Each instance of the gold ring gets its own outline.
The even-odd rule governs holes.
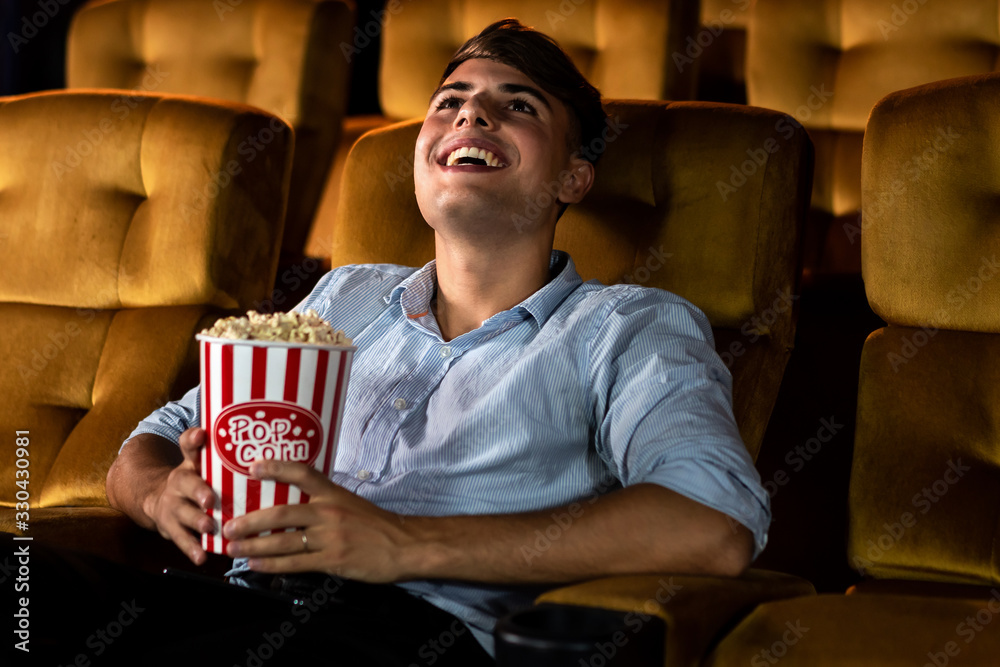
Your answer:
[[[303,531],[305,530],[301,531],[301,537],[305,553],[309,551],[308,542],[308,540],[305,531]]]

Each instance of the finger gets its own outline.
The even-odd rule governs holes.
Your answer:
[[[277,532],[269,535],[249,538],[230,542],[227,549],[227,554],[233,557],[265,557],[306,553],[317,550],[314,548],[307,551],[306,544],[302,539],[303,531],[296,531],[290,532]]]
[[[203,428],[193,427],[183,432],[180,437],[179,442],[180,448],[186,462],[193,464],[196,470],[200,470],[200,462],[201,458],[200,454],[201,448],[207,443],[207,434]]]
[[[227,522],[224,528],[224,535],[227,539],[234,540],[242,539],[269,530],[275,531],[287,528],[302,528],[316,524],[314,508],[307,504],[302,505],[292,505],[276,506],[254,511],[241,517],[237,517]]]
[[[175,516],[178,522],[183,526],[197,533],[215,533],[216,529],[216,524],[215,520],[193,505],[185,502],[176,510]]]
[[[252,463],[250,467],[250,473],[254,478],[293,484],[309,495],[314,496],[332,489],[341,489],[316,469],[299,462],[278,461],[271,459],[262,459]]]
[[[206,560],[207,556],[206,552],[202,548],[200,542],[200,538],[194,536],[184,527],[179,522],[171,522],[166,526],[169,539],[171,539],[180,550],[196,565],[200,565]]]
[[[248,567],[252,570],[265,573],[281,573],[325,571],[320,553],[308,552],[299,554],[268,557],[259,557],[251,558],[248,562]],[[340,570],[335,575],[341,576]]]
[[[201,477],[198,473],[189,470],[187,471],[178,471],[176,485],[176,490],[178,494],[205,510],[215,507],[217,503],[217,497],[214,491]]]

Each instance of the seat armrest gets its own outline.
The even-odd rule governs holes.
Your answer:
[[[537,599],[535,603],[552,603],[607,608],[662,618],[666,625],[665,664],[673,666],[697,666],[718,640],[760,603],[785,598],[816,595],[816,590],[810,582],[791,575],[763,570],[751,569],[738,578],[671,574],[626,576],[605,578],[567,586],[546,592]]]

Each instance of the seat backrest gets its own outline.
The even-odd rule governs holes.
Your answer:
[[[552,4],[521,0],[430,0],[418,3],[387,5],[388,16],[382,36],[379,93],[383,114],[397,120],[425,115],[429,97],[452,55],[468,39],[496,20],[512,16],[554,38],[568,53],[582,73],[607,97],[646,99],[693,99],[695,81],[693,68],[675,66],[672,54],[684,52],[684,39],[697,32],[699,3],[680,0],[645,0],[641,2],[613,0],[571,1]]]
[[[67,45],[67,87],[72,88],[112,88],[184,94],[223,99],[253,105],[283,118],[294,128],[297,138],[292,183],[282,248],[289,257],[301,253],[325,184],[326,174],[339,140],[346,105],[349,62],[340,45],[350,44],[355,15],[352,3],[341,0],[242,0],[238,2],[205,2],[201,0],[95,0],[82,7],[73,18]],[[267,134],[261,137],[247,136],[243,151],[246,156],[267,140]]]
[[[282,120],[257,108],[231,103],[209,103],[195,98],[100,91],[61,91],[0,99],[0,317],[5,322],[0,334],[0,424],[6,431],[29,431],[31,500],[42,505],[104,505],[104,477],[120,443],[136,424],[173,394],[176,384],[185,389],[198,380],[193,334],[223,309],[247,309],[267,296],[273,282],[291,166],[292,131]],[[15,498],[14,456],[0,458],[0,505],[13,506]],[[265,130],[274,138],[251,160],[239,152],[242,141]]]
[[[570,252],[583,279],[596,278],[607,284],[630,282],[667,289],[690,300],[707,314],[715,329],[717,348],[734,375],[734,407],[744,440],[753,455],[757,453],[793,341],[799,249],[797,232],[807,205],[812,150],[805,132],[792,126],[785,115],[767,110],[711,103],[677,102],[608,101],[609,123],[593,189],[582,203],[570,207],[557,225],[555,247]],[[434,256],[434,236],[417,209],[412,172],[414,144],[421,123],[411,121],[367,134],[354,146],[346,167],[332,250],[332,265],[367,262],[386,262],[420,266]]]
[[[860,211],[861,144],[866,121],[874,103],[892,91],[952,77],[995,71],[1000,57],[1000,2],[996,0],[952,0],[948,2],[861,0],[758,0],[751,11],[747,55],[747,91],[748,103],[787,112],[808,128],[816,147],[816,172],[811,207],[838,217]]]
[[[701,28],[690,42],[686,42],[682,55],[690,58],[697,67],[698,99],[736,103],[746,103],[746,43],[750,11],[757,0],[701,0]],[[678,63],[687,64],[683,58],[678,58]]]
[[[893,93],[874,106],[865,135],[862,177],[864,238],[862,260],[866,290],[872,309],[889,324],[867,339],[861,361],[856,436],[850,491],[849,557],[853,566],[868,575],[994,585],[1000,582],[998,509],[1000,505],[1000,210],[1000,117],[1000,73],[942,81]]]

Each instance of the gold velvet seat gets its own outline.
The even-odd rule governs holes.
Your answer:
[[[873,108],[864,139],[862,193],[864,218],[863,273],[870,305],[888,324],[867,339],[861,361],[857,426],[850,489],[848,562],[866,579],[849,595],[763,604],[719,645],[711,666],[743,665],[782,640],[784,621],[799,622],[810,629],[794,646],[780,647],[787,665],[996,664],[1000,653],[1000,633],[993,622],[1000,611],[1000,566],[996,551],[1000,494],[1000,231],[998,158],[1000,73],[942,81],[890,94]]]
[[[708,315],[716,335],[717,347],[733,373],[735,412],[743,439],[753,456],[757,454],[794,338],[796,289],[799,272],[799,228],[807,207],[811,168],[811,146],[804,130],[791,128],[785,115],[767,110],[712,103],[608,101],[610,140],[598,164],[595,186],[582,203],[569,207],[556,229],[555,247],[570,252],[583,279],[598,278],[607,284],[630,282],[668,289],[693,301]],[[367,134],[353,148],[346,167],[338,219],[333,231],[333,265],[366,262],[388,262],[419,266],[434,257],[433,232],[420,217],[413,191],[412,154],[420,122],[409,121]],[[667,621],[670,664],[693,664],[719,629],[761,600],[814,593],[810,583],[785,575],[753,571],[741,579],[673,576],[684,588],[668,605],[657,601],[661,576],[605,579],[551,592],[546,601],[609,607],[658,614]],[[744,181],[730,192],[716,185],[749,160]],[[787,127],[787,137],[774,128]]]
[[[307,248],[309,256],[328,258],[340,187],[340,175],[350,147],[364,132],[397,121],[425,115],[430,96],[453,53],[468,39],[496,20],[511,16],[555,38],[586,77],[608,97],[643,99],[684,100],[694,99],[695,68],[674,66],[673,53],[684,51],[686,38],[697,32],[698,3],[675,0],[592,0],[588,2],[541,3],[524,0],[424,0],[412,3],[388,2],[381,38],[381,59],[379,73],[379,99],[383,115],[348,118],[344,127],[344,135]]]
[[[869,113],[875,102],[890,92],[942,79],[995,71],[1000,61],[1000,3],[996,0],[952,0],[948,2],[860,0],[758,0],[750,13],[747,54],[747,91],[749,104],[780,110],[792,115],[808,129],[816,147],[816,167],[812,197],[812,218],[806,228],[805,263],[808,269],[857,275],[860,271],[860,241],[863,225],[859,218],[862,138]]]
[[[194,95],[250,104],[282,117],[293,127],[297,138],[282,250],[287,262],[301,255],[322,193],[326,175],[341,134],[341,124],[346,108],[349,65],[339,46],[350,42],[354,19],[354,4],[344,0],[251,0],[208,2],[201,0],[93,0],[80,9],[73,18],[67,45],[67,88],[114,88]],[[264,138],[250,137],[242,155],[248,158],[266,142]]]
[[[73,533],[96,548],[122,549],[122,544],[99,544],[103,528],[120,532],[129,521],[108,508],[103,482],[124,437],[151,411],[198,381],[194,334],[224,310],[247,308],[267,297],[274,277],[291,168],[292,131],[284,121],[257,108],[233,103],[208,103],[197,98],[105,91],[60,91],[0,99],[0,316],[5,324],[0,332],[0,423],[6,432],[28,431],[28,489],[16,487],[14,450],[0,459],[0,530],[14,532],[16,494],[27,490],[31,505],[28,534],[41,540],[50,521],[62,528],[72,522],[75,532],[50,535],[64,545]],[[270,131],[273,139],[251,160],[239,152],[247,137]],[[94,519],[86,531],[73,517]]]

